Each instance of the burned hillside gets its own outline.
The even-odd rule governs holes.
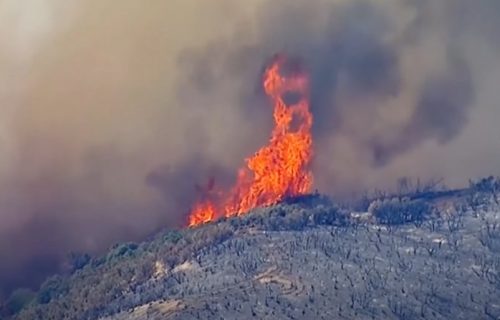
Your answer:
[[[77,266],[72,276],[54,276],[44,284],[34,300],[15,316],[15,320],[77,319],[104,320],[181,319],[312,319],[352,318],[361,319],[498,319],[500,312],[500,211],[499,204],[500,184],[497,178],[482,179],[463,190],[422,190],[362,200],[352,209],[346,205],[336,204],[328,198],[317,194],[292,198],[274,206],[257,209],[242,217],[226,218],[191,229],[162,232],[147,242],[116,245],[104,256],[91,259]]]

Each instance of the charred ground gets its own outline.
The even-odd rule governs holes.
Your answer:
[[[16,313],[12,318],[17,320],[82,319],[123,320],[156,319],[307,319],[498,319],[500,315],[500,179],[488,178],[477,182],[462,190],[436,190],[432,188],[402,188],[398,194],[378,193],[349,205],[339,205],[328,198],[317,194],[290,199],[272,207],[257,209],[242,217],[225,219],[196,228],[177,231],[166,231],[143,243],[118,244],[102,257],[75,256],[72,275],[51,277],[34,296],[19,289],[3,307],[5,313]]]

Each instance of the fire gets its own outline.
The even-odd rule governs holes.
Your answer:
[[[208,202],[203,202],[196,205],[192,211],[189,217],[189,226],[192,226],[200,224],[207,223],[213,220],[215,220],[214,219],[216,215],[216,211],[214,206],[211,202],[207,201]]]
[[[263,86],[274,107],[273,117],[275,125],[268,144],[260,149],[251,157],[246,160],[246,167],[241,168],[238,172],[238,177],[235,185],[227,195],[208,196],[209,199],[196,204],[189,216],[189,226],[193,226],[211,221],[222,216],[241,215],[256,207],[271,205],[280,201],[287,197],[305,194],[311,191],[313,181],[312,174],[309,168],[312,156],[312,137],[311,130],[313,119],[309,106],[309,76],[297,66],[290,70],[291,63],[286,57],[280,55],[275,58],[272,63],[265,71],[263,79]]]

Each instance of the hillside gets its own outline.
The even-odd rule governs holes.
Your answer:
[[[375,198],[367,198],[351,206],[336,204],[326,197],[315,195],[292,199],[268,208],[257,209],[241,217],[225,219],[196,228],[177,231],[166,231],[141,244],[118,244],[104,257],[75,259],[75,270],[72,275],[52,277],[42,286],[35,299],[13,318],[17,320],[84,319],[101,320],[184,319],[476,319],[500,319],[500,181],[490,177],[459,191],[420,190],[397,195],[380,194]]]

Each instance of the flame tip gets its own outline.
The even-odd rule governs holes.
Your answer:
[[[220,216],[239,216],[258,206],[266,206],[275,204],[286,197],[305,194],[311,192],[313,180],[309,166],[312,156],[312,140],[311,129],[313,118],[309,108],[309,78],[302,65],[298,59],[291,59],[283,53],[279,53],[273,56],[272,62],[265,70],[263,81],[264,90],[273,103],[275,125],[268,144],[257,151],[249,158],[245,159],[246,167],[240,168],[237,173],[237,182],[227,197],[221,197],[220,193],[214,193],[214,183],[209,183],[207,192],[212,199],[196,204],[189,216],[188,222],[190,227],[209,222]],[[288,91],[294,91],[299,93],[301,97],[298,102],[288,106],[282,95]],[[299,121],[298,127],[292,128],[292,121]]]

